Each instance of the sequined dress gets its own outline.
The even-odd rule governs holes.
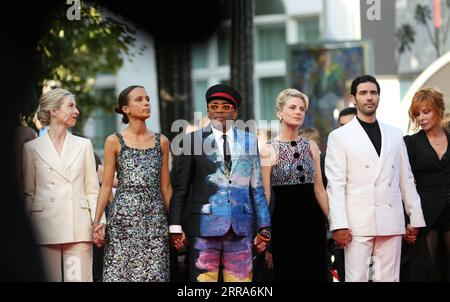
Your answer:
[[[326,242],[326,220],[316,199],[314,191],[314,177],[315,173],[314,160],[309,141],[300,137],[297,141],[287,142],[276,140],[271,141],[277,156],[276,164],[272,167],[271,181],[274,197],[274,208],[272,218],[272,247],[274,271],[274,280],[280,282],[322,282],[327,281]]]
[[[103,281],[109,281],[162,282],[169,281],[169,237],[167,215],[163,205],[162,195],[160,191],[160,176],[162,157],[160,145],[160,134],[156,135],[155,147],[147,149],[138,149],[127,147],[121,134],[115,133],[121,144],[121,149],[116,162],[118,185],[110,211],[107,227]]]

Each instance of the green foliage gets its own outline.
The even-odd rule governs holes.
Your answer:
[[[418,4],[416,7],[415,14],[415,20],[419,22],[419,23],[423,25],[427,25],[428,21],[432,19],[432,14],[431,10],[428,5],[422,5]]]
[[[398,46],[398,50],[400,54],[404,53],[406,50],[411,51],[411,46],[415,41],[416,30],[409,24],[403,24],[397,31],[395,35],[397,40]]]
[[[436,50],[437,57],[441,56],[444,52],[450,26],[450,0],[445,0],[446,7],[441,6],[443,13],[441,13],[443,21],[442,26],[433,33],[430,28],[430,24],[432,24],[433,16],[432,10],[428,4],[423,5],[417,4],[415,8],[415,13],[414,18],[417,23],[426,28],[426,31],[431,42]],[[403,24],[396,32],[396,38],[397,50],[400,55],[404,53],[406,50],[411,51],[415,41],[416,31],[411,24]]]
[[[125,24],[102,14],[100,8],[93,4],[82,3],[81,12],[81,20],[69,21],[66,15],[67,5],[58,6],[53,13],[48,16],[50,25],[43,35],[37,47],[38,59],[37,77],[38,81],[37,85],[38,92],[44,86],[56,82],[58,86],[68,90],[75,94],[78,107],[81,113],[77,128],[81,129],[92,111],[98,108],[102,108],[112,111],[115,99],[106,98],[100,93],[96,92],[93,88],[97,75],[102,73],[111,74],[116,73],[123,63],[123,58],[127,56],[134,57],[129,48],[134,44],[136,30]],[[36,100],[35,109],[38,104]]]

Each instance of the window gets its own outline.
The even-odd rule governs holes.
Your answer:
[[[284,6],[281,0],[256,0],[255,3],[255,15],[259,15],[280,14],[284,14],[285,10],[284,11]]]
[[[319,17],[310,17],[312,18],[307,18],[299,20],[298,23],[298,40],[300,43],[303,42],[315,42],[319,40],[320,40],[320,24]]]
[[[277,119],[275,106],[276,104],[276,98],[281,91],[285,89],[285,77],[272,77],[270,78],[260,78],[260,119],[269,121]]]
[[[208,46],[207,41],[202,42],[196,43],[192,45],[192,65],[194,69],[200,69],[207,68],[208,66],[208,55],[207,57],[208,50]]]
[[[98,153],[103,154],[103,150],[106,138],[117,130],[116,123],[116,115],[111,111],[106,111],[103,109],[98,109],[93,112],[91,116],[94,121],[95,129],[95,135],[93,138],[93,146],[95,150],[98,150]]]
[[[91,117],[94,123],[95,134],[92,138],[94,150],[99,154],[103,154],[103,150],[106,137],[113,133],[117,131],[116,118],[117,116],[111,108],[111,110],[107,110],[100,108],[92,112],[90,117]],[[95,94],[102,98],[106,103],[110,104],[114,104],[116,99],[115,94],[114,88],[108,88],[104,89],[96,89]]]
[[[208,84],[206,80],[199,80],[193,82],[193,89],[194,105],[193,103],[194,112],[202,112],[202,116],[206,114],[206,105],[205,94],[208,87],[207,86]]]
[[[230,29],[231,28],[225,28],[218,31],[217,39],[218,57],[218,62],[219,66],[225,66],[229,65],[230,61],[231,36]]]
[[[258,62],[267,61],[286,60],[286,30],[284,25],[278,25],[276,26],[264,26],[257,29],[256,34],[256,58]]]

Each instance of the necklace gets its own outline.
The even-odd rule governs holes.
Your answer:
[[[435,139],[433,139],[429,138],[429,140],[432,145],[439,146],[443,144],[444,142],[443,138],[444,139],[446,138],[445,135],[440,137],[439,137]]]

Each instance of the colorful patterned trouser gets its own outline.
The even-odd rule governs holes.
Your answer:
[[[195,237],[191,240],[190,251],[190,271],[191,281],[206,282],[217,282],[219,278],[219,270],[222,266],[223,282],[252,282],[252,238],[248,237],[236,236],[231,227],[226,235],[218,237]]]

